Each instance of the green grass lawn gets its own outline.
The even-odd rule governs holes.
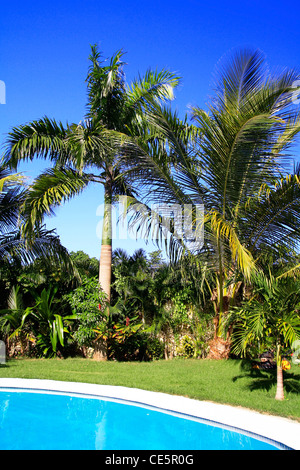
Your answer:
[[[285,400],[281,402],[275,400],[276,384],[276,373],[253,370],[240,360],[214,361],[210,360],[176,359],[172,361],[136,362],[98,362],[88,359],[70,358],[68,359],[19,359],[9,360],[6,364],[0,365],[0,377],[10,377],[44,379],[125,386],[179,395],[201,400],[205,400],[245,407],[259,411],[300,420],[300,367],[293,364],[290,371],[284,372]]]

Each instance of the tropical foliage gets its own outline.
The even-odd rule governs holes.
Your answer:
[[[56,355],[81,354],[115,360],[148,360],[164,357],[227,358],[231,355],[252,360],[268,349],[275,354],[278,376],[277,399],[283,399],[283,358],[288,357],[292,344],[299,340],[299,319],[300,165],[294,164],[293,151],[300,128],[300,109],[293,104],[294,82],[299,79],[299,72],[288,69],[271,73],[261,51],[239,51],[219,63],[213,97],[205,110],[195,106],[182,119],[171,106],[180,77],[166,70],[156,71],[150,70],[128,85],[125,80],[123,51],[119,51],[105,62],[96,46],[92,46],[87,81],[87,110],[83,122],[64,125],[48,117],[13,128],[6,142],[4,161],[0,169],[0,272],[1,306],[0,325],[2,337],[8,342],[21,345],[21,354]],[[46,215],[53,215],[55,208],[93,184],[102,184],[104,208],[100,263],[81,251],[69,254],[54,232],[47,231],[43,224]],[[119,248],[112,250],[112,206],[123,195],[124,207],[137,234],[156,241],[159,249],[149,254],[140,249],[131,254]],[[27,188],[21,175],[10,172],[22,162],[36,158],[46,159],[50,166]]]
[[[11,292],[8,301],[8,309],[2,311],[1,322],[2,331],[10,338],[20,337],[21,353],[25,353],[25,349],[35,349],[35,355],[50,357],[57,354],[65,345],[66,336],[70,335],[70,321],[75,318],[72,316],[62,315],[60,309],[60,303],[55,299],[56,289],[43,289],[40,295],[33,291],[35,301],[33,306],[25,309],[23,299],[18,287],[14,287]],[[29,348],[31,342],[33,348]]]

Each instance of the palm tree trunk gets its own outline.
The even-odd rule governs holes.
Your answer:
[[[282,366],[277,365],[277,386],[275,399],[278,400],[284,400],[284,396],[283,379],[283,373]]]
[[[221,244],[219,238],[218,240],[218,244],[219,264],[219,308],[218,323],[218,327],[217,336],[220,337],[222,336],[223,328],[223,323],[224,297],[224,286],[223,267],[221,249]]]
[[[111,293],[111,281],[112,259],[112,196],[111,181],[108,174],[106,179],[104,199],[104,212],[102,234],[100,261],[99,270],[99,284],[106,295],[108,303],[110,303]],[[107,341],[101,338],[96,342],[93,357],[94,360],[103,361],[107,359]]]
[[[218,360],[223,359],[228,359],[230,352],[230,341],[227,339],[223,339],[224,326],[223,323],[224,319],[224,315],[228,310],[228,297],[224,295],[224,282],[223,265],[220,239],[218,239],[219,274],[218,285],[216,288],[211,299],[216,301],[216,316],[214,319],[214,338],[210,341],[209,346],[210,348],[208,356],[209,359],[214,359]]]
[[[275,399],[278,400],[284,400],[284,395],[283,380],[283,376],[282,363],[280,351],[280,344],[277,344],[277,386]]]
[[[112,245],[108,243],[102,243],[101,248],[100,264],[99,275],[99,282],[101,286],[107,297],[107,301],[110,302],[111,290],[111,275],[112,253]]]
[[[111,292],[111,280],[112,258],[112,195],[110,179],[108,177],[105,185],[104,208],[104,212],[102,234],[101,252],[100,257],[99,278],[99,282],[101,287],[105,293],[107,297],[108,302],[110,302]]]

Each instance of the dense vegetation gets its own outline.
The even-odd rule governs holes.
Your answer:
[[[168,71],[149,72],[127,86],[123,70],[122,52],[115,53],[108,64],[102,61],[97,48],[93,46],[87,79],[88,97],[86,119],[78,124],[65,125],[47,117],[12,129],[6,142],[0,177],[0,278],[1,302],[0,331],[10,356],[51,357],[83,356],[121,361],[147,361],[177,356],[185,358],[249,358],[256,367],[277,367],[277,399],[283,400],[283,370],[291,366],[288,360],[298,361],[300,334],[300,279],[299,275],[300,207],[300,167],[295,165],[291,174],[292,149],[300,129],[300,112],[293,102],[294,86],[300,75],[292,69],[271,75],[259,51],[240,51],[220,66],[215,92],[207,111],[194,107],[191,117],[180,118],[172,108],[173,92],[181,79]],[[104,214],[100,264],[83,252],[69,253],[61,245],[57,236],[43,227],[44,217],[65,201],[78,194],[91,182],[104,186]],[[137,232],[157,238],[158,250],[148,255],[140,250],[131,255],[119,249],[112,250],[112,206],[120,196]],[[51,166],[26,188],[20,175],[14,172],[21,160],[46,159]],[[261,355],[270,351],[270,361],[260,362]],[[178,207],[185,215],[178,222]]]
[[[1,329],[12,355],[47,356],[92,355],[98,333],[108,337],[108,358],[122,360],[146,360],[171,356],[175,354],[187,357],[204,357],[211,312],[206,304],[205,291],[197,292],[195,281],[196,271],[188,270],[186,265],[171,266],[163,261],[159,250],[148,255],[142,250],[138,250],[131,256],[121,250],[115,250],[113,254],[112,285],[112,302],[108,308],[105,295],[100,289],[98,279],[95,275],[98,271],[98,261],[81,252],[70,253],[70,258],[78,277],[70,277],[69,271],[62,266],[59,270],[55,264],[52,270],[39,259],[27,266],[7,272],[1,283],[2,302]],[[52,341],[53,331],[57,331],[57,338]],[[53,321],[59,320],[57,328],[53,328]]]

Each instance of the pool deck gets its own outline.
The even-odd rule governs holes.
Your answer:
[[[145,405],[157,408],[162,411],[178,413],[206,420],[208,424],[225,426],[260,436],[283,445],[291,449],[300,450],[300,423],[292,420],[252,411],[244,408],[225,405],[204,401],[200,401],[184,397],[118,386],[114,386],[47,380],[8,378],[0,378],[0,389],[22,388],[21,389],[61,393],[87,395],[102,398],[121,400],[139,406]]]

